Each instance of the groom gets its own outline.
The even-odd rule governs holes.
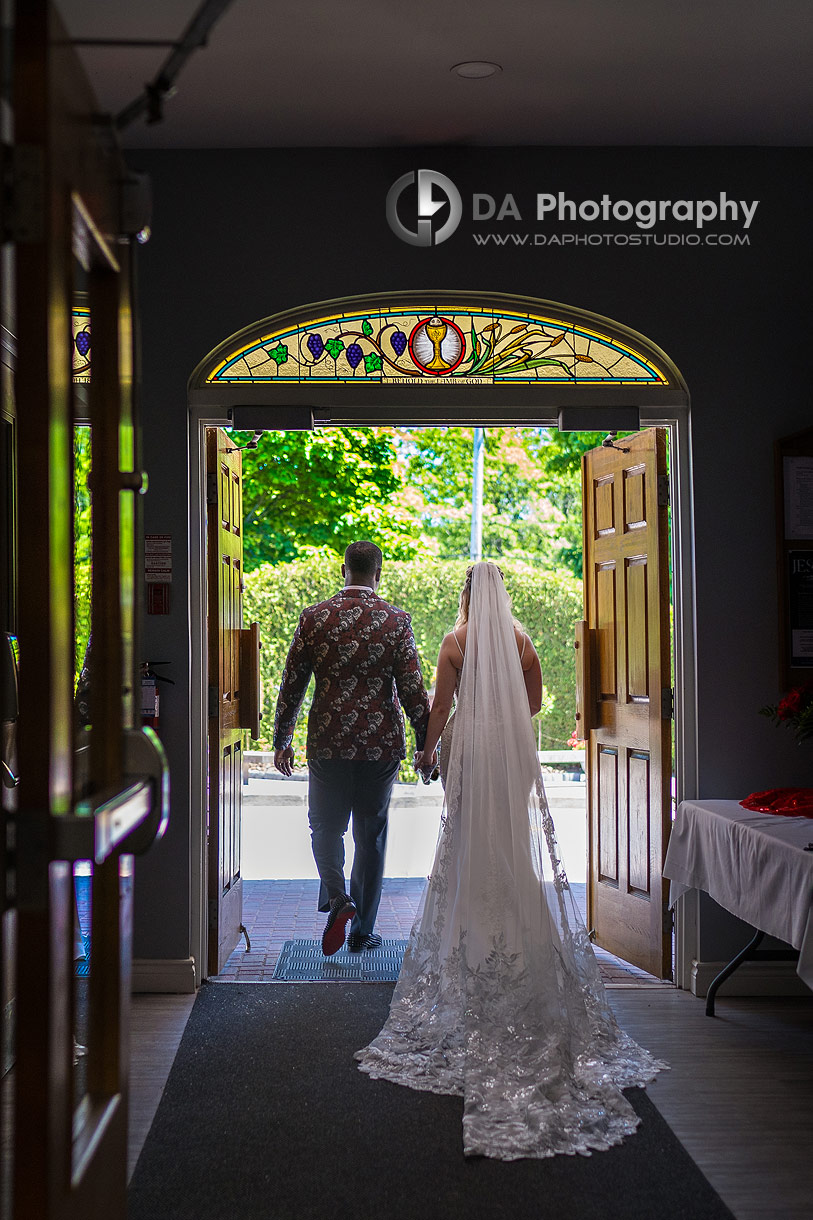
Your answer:
[[[318,909],[329,913],[321,944],[325,956],[333,955],[344,943],[347,922],[352,920],[347,948],[354,952],[378,947],[382,938],[372,931],[381,897],[390,795],[406,749],[401,704],[413,725],[419,750],[425,737],[429,708],[408,613],[384,602],[376,593],[381,575],[382,551],[370,541],[358,541],[348,546],[341,569],[345,587],[331,598],[303,610],[288,655],[277,703],[273,743],[275,767],[286,777],[292,774],[293,751],[291,746],[296,720],[312,673],[315,677],[315,691],[308,719],[309,815],[313,852],[321,882]],[[345,885],[343,837],[352,816],[355,853],[348,896]]]

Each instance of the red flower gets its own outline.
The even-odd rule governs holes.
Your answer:
[[[791,727],[799,744],[813,737],[813,682],[806,682],[787,693],[777,704],[761,708],[759,713],[771,719],[776,725],[785,724]]]
[[[801,686],[791,690],[779,703],[777,709],[777,718],[782,721],[790,719],[801,711],[804,701],[805,690]]]

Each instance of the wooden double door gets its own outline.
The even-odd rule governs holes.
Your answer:
[[[667,441],[666,429],[649,428],[591,451],[583,459],[584,564],[584,619],[577,632],[577,669],[580,735],[586,739],[588,786],[588,922],[596,944],[659,977],[672,977],[671,922],[662,870],[671,821],[673,691],[671,665]],[[242,629],[242,478],[239,454],[224,431],[207,429],[209,661],[209,801],[208,806],[209,974],[218,973],[242,931],[242,880],[240,864],[241,782],[243,729],[259,734],[258,625]]]
[[[243,741],[246,729],[255,738],[259,736],[260,707],[259,630],[257,623],[243,629],[243,546],[241,453],[222,429],[209,428],[206,437],[207,504],[208,668],[208,805],[207,828],[208,903],[208,975],[220,972],[244,929],[242,915],[241,831],[242,813]]]
[[[584,617],[576,636],[580,736],[586,740],[588,787],[588,923],[597,945],[659,977],[672,978],[671,923],[662,871],[671,822],[673,688],[671,674],[667,450],[665,429],[650,428],[588,453],[583,460],[584,555]]]

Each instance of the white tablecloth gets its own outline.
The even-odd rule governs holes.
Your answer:
[[[682,801],[674,821],[663,872],[671,880],[670,905],[689,889],[703,890],[724,908],[747,923],[801,950],[797,974],[813,989],[813,851],[803,850],[813,839],[813,819],[762,814],[746,810],[736,801],[730,800]]]

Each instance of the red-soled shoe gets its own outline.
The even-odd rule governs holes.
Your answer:
[[[346,895],[338,895],[330,902],[330,910],[322,938],[322,951],[325,956],[333,956],[344,944],[347,924],[356,913],[356,907],[350,898]]]

